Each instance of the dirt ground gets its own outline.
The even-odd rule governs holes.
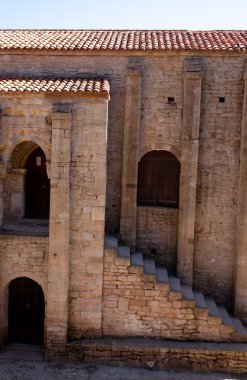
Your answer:
[[[205,374],[207,373],[171,371],[158,371],[132,368],[94,365],[90,365],[67,363],[60,363],[29,360],[17,360],[0,358],[0,380],[85,380],[154,380],[234,380],[247,379],[247,376],[235,376],[227,374],[217,373]]]

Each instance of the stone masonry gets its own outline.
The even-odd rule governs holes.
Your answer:
[[[245,31],[200,32],[178,31],[0,31],[0,343],[8,343],[8,290],[11,282],[20,277],[30,278],[42,287],[45,301],[44,340],[47,357],[65,357],[68,341],[109,336],[129,337],[133,336],[182,340],[200,340],[222,342],[246,341],[246,330],[241,322],[247,322],[247,260],[245,227],[247,222],[246,196],[247,188],[246,174],[247,82],[247,36]],[[143,156],[154,151],[168,151],[180,164],[178,205],[151,204],[145,205],[137,204],[138,180],[138,166]],[[45,171],[49,180],[49,220],[27,219],[25,212],[27,162],[36,148],[41,148],[45,156]],[[155,268],[164,265],[157,273],[168,272],[175,289],[164,281],[157,281]],[[115,247],[104,246],[106,235],[117,238]],[[204,304],[202,292],[208,301]]]

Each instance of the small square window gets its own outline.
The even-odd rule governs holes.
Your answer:
[[[219,101],[220,103],[224,103],[225,101],[225,97],[219,97]]]
[[[175,104],[175,100],[174,97],[169,97],[166,99],[168,99],[167,103],[170,104]]]

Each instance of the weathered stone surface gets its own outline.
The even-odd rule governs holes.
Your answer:
[[[10,54],[0,56],[1,76],[63,77],[89,76],[108,77],[111,85],[110,102],[105,98],[95,97],[81,98],[74,94],[51,96],[43,94],[11,93],[1,94],[0,155],[0,222],[18,222],[24,215],[24,195],[25,161],[34,147],[39,146],[43,149],[47,162],[47,172],[51,182],[50,237],[35,236],[5,235],[0,236],[1,261],[0,274],[2,308],[7,311],[5,293],[11,279],[22,276],[30,277],[42,285],[47,302],[46,325],[46,343],[50,340],[49,350],[65,350],[65,340],[113,334],[123,336],[136,335],[182,339],[228,340],[232,330],[219,325],[219,320],[208,317],[208,311],[196,308],[191,300],[182,300],[181,293],[170,290],[168,286],[143,273],[143,268],[131,266],[128,258],[118,258],[113,249],[104,249],[104,233],[121,234],[122,240],[169,266],[175,271],[177,260],[179,272],[183,280],[228,306],[232,306],[235,298],[236,311],[246,320],[247,306],[245,242],[246,206],[245,192],[246,128],[246,85],[243,80],[246,53],[206,53],[201,57],[191,57],[188,52],[167,54],[146,53],[136,56],[116,55],[52,54],[24,52],[20,54]],[[137,207],[136,200],[138,161],[151,150],[165,150],[171,152],[181,163],[180,190],[179,209]],[[1,322],[1,340],[7,336],[7,314],[4,310]]]
[[[181,343],[168,341],[136,339],[104,339],[103,342],[99,340],[81,341],[67,345],[67,350],[69,358],[79,362],[108,363],[126,365],[133,367],[138,367],[160,369],[179,369],[205,371],[211,372],[215,371],[226,372],[236,374],[247,374],[247,362],[246,345],[231,344]]]

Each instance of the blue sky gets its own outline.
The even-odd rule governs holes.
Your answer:
[[[88,0],[0,0],[1,7],[0,20],[0,29],[10,28],[75,29],[189,29],[193,30],[218,29],[247,29],[247,0],[162,0]]]

